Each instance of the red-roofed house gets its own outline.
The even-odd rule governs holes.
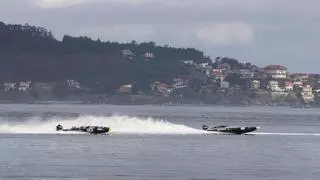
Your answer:
[[[293,82],[287,81],[285,83],[284,81],[285,86],[285,90],[288,91],[293,91],[293,85],[294,87]]]
[[[283,79],[287,78],[287,68],[283,66],[279,65],[269,65],[264,68],[265,75],[266,74],[268,74],[266,75],[275,79]]]
[[[163,94],[167,94],[169,91],[169,85],[165,83],[159,83],[159,85],[158,83],[156,87],[158,91],[159,92]]]
[[[224,79],[224,77],[221,69],[212,69],[211,74],[211,75],[215,77],[215,79],[220,79],[222,82]]]
[[[118,89],[119,94],[120,93],[131,93],[132,89],[133,86],[130,84],[126,85],[119,86],[121,87]]]

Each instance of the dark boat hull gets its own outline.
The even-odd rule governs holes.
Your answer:
[[[56,128],[57,131],[72,132],[82,132],[92,134],[105,134],[110,132],[112,130],[108,127],[94,126],[85,126],[77,127],[73,127],[69,129],[62,129],[64,128],[60,125],[59,124]]]
[[[208,126],[204,125],[203,128],[203,130],[217,132],[227,133],[236,134],[240,135],[243,134],[249,133],[255,131],[259,129],[259,127],[229,127],[225,126],[209,128]]]

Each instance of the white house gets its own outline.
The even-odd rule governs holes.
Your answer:
[[[223,89],[229,89],[230,85],[230,83],[226,81],[221,81],[220,88]]]
[[[188,82],[183,80],[184,79],[178,78],[174,78],[172,86],[174,89],[179,89],[188,87]]]
[[[250,79],[254,77],[254,73],[250,70],[246,69],[241,69],[240,72],[240,78],[243,79]]]
[[[128,58],[133,57],[136,55],[129,49],[125,49],[121,51],[123,59],[124,58]]]
[[[26,81],[28,82],[20,82],[19,84],[19,88],[18,86],[19,91],[25,91],[29,90],[31,83],[31,81]]]
[[[284,90],[285,89],[281,89],[278,84],[278,81],[270,81],[269,84],[269,88],[274,92],[283,92]]]
[[[80,83],[78,81],[74,80],[70,79],[72,80],[67,80],[67,84],[69,89],[80,89]]]
[[[194,65],[195,64],[194,60],[183,60],[183,63],[187,65]]]
[[[154,58],[154,54],[150,52],[146,52],[145,54],[144,52],[144,58],[146,59],[150,59]]]
[[[300,81],[294,81],[293,84],[293,86],[300,87],[302,87],[303,83]]]
[[[136,56],[135,55],[131,50],[127,49],[121,51],[122,53],[122,57],[125,58],[132,59]]]
[[[258,80],[253,80],[251,84],[251,88],[254,89],[259,89],[260,87],[260,81]]]
[[[266,75],[275,79],[283,79],[287,78],[287,68],[283,66],[279,65],[269,65],[264,68],[265,75],[266,74],[268,74]]]
[[[200,63],[199,66],[201,68],[205,68],[210,65],[209,64],[209,63]]]
[[[314,100],[314,96],[312,91],[312,87],[309,85],[305,85],[307,86],[303,86],[301,96],[302,94],[303,99],[306,101],[312,101]]]
[[[7,92],[11,90],[15,90],[16,86],[16,83],[10,82],[5,82],[4,85],[4,91]]]

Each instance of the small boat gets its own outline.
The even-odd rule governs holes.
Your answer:
[[[62,125],[60,124],[56,126],[56,131],[63,131],[67,132],[68,131],[79,132],[83,132],[91,134],[105,134],[111,131],[111,128],[110,127],[94,126],[87,126],[73,127],[69,129],[64,129]]]
[[[202,128],[203,130],[210,131],[220,132],[225,133],[238,134],[238,135],[247,133],[255,131],[261,128],[259,127],[248,127],[244,126],[240,127],[229,127],[224,125],[212,127],[206,126],[208,125],[203,125]]]

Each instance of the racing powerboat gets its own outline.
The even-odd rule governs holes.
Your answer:
[[[239,135],[255,131],[259,129],[261,128],[259,127],[245,127],[247,126],[239,127],[231,127],[231,126],[229,127],[224,125],[212,127],[206,126],[208,125],[204,125],[203,124],[202,129],[208,131],[212,131],[226,133],[237,134]]]
[[[83,132],[91,134],[105,134],[111,131],[111,128],[110,127],[94,126],[87,126],[73,127],[69,129],[64,129],[62,125],[60,124],[56,126],[56,131],[68,131],[79,132]]]

